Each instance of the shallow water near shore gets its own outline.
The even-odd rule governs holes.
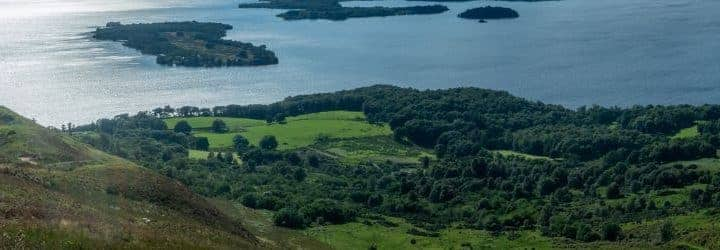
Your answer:
[[[208,1],[186,0],[162,1],[37,0],[33,1],[0,0],[0,105],[7,106],[45,125],[57,125],[68,122],[83,123],[126,112],[135,112],[165,105],[185,105],[208,106],[232,104],[268,103],[293,95],[340,90],[375,84],[392,84],[426,89],[471,86],[504,90],[529,99],[575,107],[594,104],[625,106],[639,104],[720,103],[720,19],[716,17],[720,2],[710,0],[650,1],[594,1],[572,0],[541,2],[499,2],[477,1],[447,4],[451,11],[437,15],[352,19],[345,21],[284,21],[274,16],[281,10],[237,9],[235,1]],[[85,34],[110,21],[129,23],[185,20],[221,22],[235,26],[226,38],[266,45],[278,55],[281,64],[272,66],[199,69],[155,65],[154,56],[147,56],[114,42],[97,42]],[[466,9],[486,5],[510,7],[520,12],[520,18],[511,20],[490,20],[486,23],[460,19],[455,16]],[[390,0],[345,2],[346,6],[407,6],[433,3]]]

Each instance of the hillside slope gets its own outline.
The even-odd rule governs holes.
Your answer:
[[[235,249],[264,248],[259,240],[245,229],[239,222],[181,184],[119,158],[111,156],[78,142],[61,132],[46,129],[0,106],[0,249],[14,248],[47,249],[69,248],[76,249],[189,249]]]

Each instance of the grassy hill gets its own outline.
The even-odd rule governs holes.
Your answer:
[[[43,128],[5,108],[0,107],[0,249],[63,249],[179,249],[229,249],[261,247],[262,243],[245,229],[238,221],[209,202],[204,198],[193,193],[181,184],[125,160],[108,155],[76,141],[65,134]]]

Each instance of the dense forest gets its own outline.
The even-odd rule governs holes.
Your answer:
[[[239,8],[258,8],[285,9],[289,11],[276,15],[286,20],[319,19],[335,20],[338,21],[350,18],[379,17],[405,15],[438,14],[450,10],[445,6],[439,5],[421,6],[399,7],[343,7],[338,0],[311,0],[307,1],[285,0],[265,0],[258,3],[245,3],[239,4]]]
[[[515,10],[509,8],[501,7],[485,6],[487,7],[482,7],[470,9],[463,12],[458,15],[458,17],[466,19],[493,19],[516,18],[520,16]]]
[[[349,18],[372,17],[397,16],[402,15],[436,14],[450,10],[446,7],[441,5],[433,5],[429,6],[392,7],[346,7],[337,9],[307,10],[293,10],[277,15],[286,20],[317,19],[340,20],[344,20]]]
[[[175,22],[144,24],[129,24],[125,25],[114,22],[108,23],[105,27],[96,29],[93,33],[93,37],[100,40],[122,41],[124,45],[138,50],[145,54],[157,55],[157,64],[197,67],[245,66],[269,65],[278,63],[278,59],[272,51],[267,50],[264,45],[254,46],[253,44],[221,39],[226,35],[226,31],[234,28],[229,25],[217,23],[202,23],[194,22]]]
[[[472,88],[424,90],[378,85],[351,90],[291,97],[270,105],[230,105],[211,108],[185,107],[162,107],[132,116],[122,115],[71,129],[75,136],[100,149],[131,160],[181,182],[203,195],[237,201],[248,207],[275,211],[275,224],[286,227],[302,228],[325,224],[340,224],[385,215],[405,218],[416,226],[409,234],[433,236],[437,230],[452,226],[481,229],[496,233],[538,229],[544,236],[563,237],[580,242],[615,241],[637,237],[656,237],[625,234],[619,225],[635,221],[658,220],[718,206],[719,202],[720,175],[716,171],[676,161],[715,157],[720,141],[720,105],[689,106],[582,107],[574,110],[515,97],[506,92]],[[432,149],[436,157],[425,157],[417,164],[403,164],[392,162],[369,162],[349,165],[312,149],[278,150],[278,140],[269,135],[257,145],[251,145],[245,137],[235,136],[232,149],[212,153],[205,159],[187,158],[188,150],[206,147],[206,138],[192,136],[187,123],[169,129],[162,118],[205,116],[263,119],[270,123],[283,122],[285,117],[331,110],[363,111],[370,123],[389,124],[396,142]],[[659,202],[654,195],[670,188],[690,188],[686,202]],[[672,222],[658,228],[659,242],[671,240],[674,235]],[[675,138],[676,133],[697,124],[697,136]],[[498,150],[508,150],[542,157],[534,158],[500,154]],[[393,224],[379,219],[374,223]],[[219,123],[213,129],[223,130]]]

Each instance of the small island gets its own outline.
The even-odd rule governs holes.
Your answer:
[[[477,1],[475,0],[407,0],[405,1],[426,2],[462,2]]]
[[[204,23],[192,21],[193,22],[173,22],[142,24],[123,24],[116,22],[110,22],[105,27],[97,28],[92,34],[94,38],[99,40],[120,41],[125,46],[139,50],[143,54],[157,55],[156,63],[163,65],[195,67],[251,66],[270,65],[279,63],[274,52],[268,50],[264,45],[256,46],[250,43],[221,39],[226,36],[226,31],[234,28],[229,25],[218,23]]]
[[[374,17],[396,16],[405,15],[436,14],[450,10],[446,7],[441,5],[432,5],[430,6],[423,6],[401,7],[394,8],[386,7],[354,7],[323,10],[293,10],[277,15],[285,20],[319,19],[336,20],[334,21],[344,20],[351,18]]]
[[[449,10],[446,6],[440,5],[400,7],[344,7],[340,4],[340,0],[307,0],[303,1],[295,0],[262,0],[261,2],[240,4],[238,8],[259,8],[282,9],[289,10],[276,16],[285,20],[322,19],[338,21],[350,18],[379,17],[409,15],[438,14]]]
[[[486,19],[495,19],[518,18],[519,14],[514,10],[509,8],[501,7],[485,6],[487,7],[482,7],[470,9],[465,11],[458,15],[458,17],[466,19],[479,19],[482,23]]]

